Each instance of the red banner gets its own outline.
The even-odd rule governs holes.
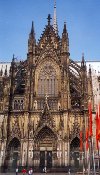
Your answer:
[[[82,135],[82,131],[80,131],[80,151],[84,150],[83,149],[83,142]]]
[[[96,138],[97,150],[98,148],[98,143],[100,140],[100,105],[99,103],[96,115]]]
[[[89,132],[87,128],[86,133],[86,150],[88,150],[89,146]]]

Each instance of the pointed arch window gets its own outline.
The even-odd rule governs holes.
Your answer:
[[[13,109],[16,110],[23,110],[24,108],[24,100],[22,99],[16,99],[14,100]]]
[[[58,94],[58,81],[56,73],[56,71],[50,63],[48,63],[50,62],[46,63],[46,65],[41,69],[38,80],[38,96],[45,96],[47,94],[50,96],[57,96]]]

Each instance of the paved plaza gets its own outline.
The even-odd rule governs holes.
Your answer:
[[[68,175],[68,173],[46,173],[46,175]],[[16,175],[16,173],[0,173],[0,175],[6,175],[4,174],[9,175]],[[44,173],[33,173],[33,175],[44,175]],[[81,174],[83,173],[72,173],[69,175],[76,175]],[[18,175],[23,175],[23,173],[18,173]],[[28,173],[25,174],[28,175]]]
[[[63,173],[59,172],[61,173],[45,173],[47,174],[43,173],[33,173],[33,175],[69,175],[69,173]],[[70,173],[70,175],[82,175],[84,173],[81,172],[77,173],[79,172],[75,173]],[[4,174],[9,175],[16,175],[16,173],[0,173],[0,175],[6,175]],[[98,173],[97,171],[96,175],[100,175],[99,171]],[[23,175],[23,173],[18,173],[18,175]],[[86,172],[84,175],[88,175]],[[92,172],[91,175],[94,175]],[[28,173],[25,174],[28,175]]]
[[[63,175],[68,175],[68,173],[46,173],[46,175]],[[6,175],[4,174],[9,175],[16,175],[16,173],[0,173],[0,175]],[[44,173],[33,173],[33,175],[45,175]],[[75,175],[81,174],[83,173],[72,173],[69,175],[74,175],[77,174]],[[18,173],[18,175],[23,175],[23,173]],[[25,174],[28,175],[28,173]]]
[[[46,175],[63,175],[67,175],[69,173],[46,173]],[[0,175],[6,175],[4,174],[9,175],[16,175],[16,173],[0,173]],[[45,175],[44,173],[33,173],[33,175]],[[18,173],[18,175],[23,175],[23,173]],[[71,175],[75,175],[73,172]],[[27,172],[26,175],[28,174]]]

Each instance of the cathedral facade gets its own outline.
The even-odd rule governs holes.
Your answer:
[[[34,167],[35,170],[41,169],[45,166],[49,169],[60,167],[74,166],[78,167],[82,165],[83,161],[83,153],[80,149],[80,130],[84,133],[85,129],[88,125],[88,101],[89,99],[93,100],[91,69],[87,72],[86,64],[84,60],[84,56],[83,54],[80,67],[77,63],[70,59],[69,46],[69,39],[65,22],[64,25],[61,38],[58,34],[58,31],[51,24],[51,18],[48,14],[47,24],[43,33],[40,38],[39,42],[37,44],[35,37],[34,27],[32,21],[32,26],[28,41],[28,50],[27,59],[24,61],[17,62],[13,55],[13,57],[8,76],[6,68],[4,73],[4,75],[1,68],[0,77],[0,156],[1,154],[0,162],[0,166],[12,167],[21,166],[23,167],[28,166]],[[83,133],[83,139],[85,137]]]

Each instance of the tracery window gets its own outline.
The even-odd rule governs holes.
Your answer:
[[[44,100],[38,100],[38,108],[39,110],[44,108]]]
[[[44,67],[41,69],[38,80],[38,95],[41,96],[45,96],[46,94],[50,96],[48,97],[53,96],[57,96],[58,94],[58,81],[55,69],[53,68],[50,62],[46,63]]]
[[[58,108],[58,100],[56,99],[48,99],[48,104],[50,109],[53,110],[57,110]],[[37,101],[38,107],[39,110],[44,108],[45,102],[44,100],[39,100]]]
[[[24,108],[24,103],[23,99],[15,99],[14,102],[13,109],[16,110],[23,110]]]
[[[20,69],[19,69],[16,75],[15,82],[16,87],[15,90],[15,94],[24,94],[25,90],[25,81],[26,73],[26,69],[22,68]]]

